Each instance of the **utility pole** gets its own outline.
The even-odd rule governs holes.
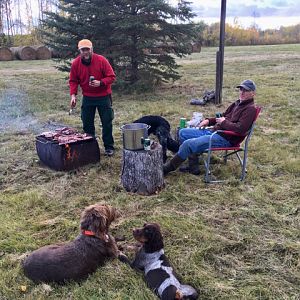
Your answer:
[[[221,0],[221,11],[220,30],[219,45],[219,49],[216,54],[216,83],[215,92],[215,104],[217,105],[222,103],[222,95],[223,75],[224,55],[225,34],[225,29],[226,9],[226,0]]]

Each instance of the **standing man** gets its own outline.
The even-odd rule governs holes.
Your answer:
[[[198,154],[203,153],[209,146],[210,137],[215,130],[225,130],[232,131],[242,136],[246,135],[254,120],[256,115],[256,109],[254,103],[254,99],[256,92],[256,84],[250,79],[244,81],[236,87],[239,88],[239,99],[229,106],[221,117],[215,118],[208,118],[202,121],[199,125],[199,127],[213,126],[213,129],[199,129],[189,128],[181,129],[179,133],[179,138],[181,144],[177,153],[172,159],[163,166],[163,170],[165,175],[175,170],[188,158],[189,164],[187,171],[195,175],[200,175]],[[230,147],[239,144],[243,138],[240,136],[229,135],[225,133],[218,133],[213,136],[212,143],[212,147]]]
[[[83,124],[83,128],[84,132],[95,136],[95,127],[94,123],[96,108],[99,114],[102,125],[102,138],[105,149],[105,155],[110,156],[114,155],[114,141],[112,133],[113,128],[112,123],[114,116],[114,112],[112,107],[111,88],[111,84],[115,81],[116,77],[114,72],[110,64],[106,58],[100,55],[93,53],[93,46],[91,41],[87,39],[82,39],[78,44],[80,55],[73,60],[71,67],[69,82],[71,99],[70,104],[71,107],[75,107],[77,100],[78,85],[80,85],[83,95],[81,109],[81,117]]]

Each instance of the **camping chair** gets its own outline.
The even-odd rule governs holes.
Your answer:
[[[255,123],[261,111],[262,107],[256,106],[256,113],[255,118],[252,124],[250,129],[245,136],[243,136],[232,131],[222,130],[218,130],[213,133],[210,138],[209,144],[209,148],[203,152],[208,154],[206,159],[204,154],[203,159],[205,167],[205,183],[215,183],[225,181],[223,180],[212,180],[210,165],[212,153],[218,151],[223,151],[226,153],[222,156],[226,165],[227,161],[227,158],[232,155],[235,154],[239,161],[242,170],[240,179],[242,182],[245,178],[247,172],[246,167],[247,163],[248,149],[249,142],[254,130]],[[241,137],[241,144],[244,140],[244,147],[241,147],[240,144],[231,147],[211,148],[212,140],[214,135],[221,132],[228,134]],[[243,152],[243,160],[238,152]]]

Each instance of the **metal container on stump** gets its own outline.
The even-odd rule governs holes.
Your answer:
[[[148,137],[148,130],[150,127],[149,125],[142,123],[133,123],[131,124],[126,124],[122,126],[121,127],[123,139],[123,145],[124,149],[131,150],[143,150],[144,148],[143,139],[149,138]]]

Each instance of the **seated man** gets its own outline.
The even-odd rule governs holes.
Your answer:
[[[209,118],[204,120],[199,124],[200,128],[207,126],[215,126],[211,129],[201,129],[189,128],[181,129],[179,133],[179,138],[181,144],[177,153],[174,157],[163,166],[163,170],[165,175],[172,171],[176,170],[188,157],[189,163],[188,171],[196,176],[200,174],[198,157],[197,154],[203,153],[209,146],[210,137],[215,130],[225,130],[232,131],[241,135],[246,135],[252,124],[255,118],[256,112],[254,101],[256,86],[254,82],[248,79],[243,81],[237,88],[239,88],[239,99],[228,107],[222,117],[216,118]],[[241,142],[241,137],[221,133],[213,135],[212,143],[212,147],[229,147],[237,145]]]

